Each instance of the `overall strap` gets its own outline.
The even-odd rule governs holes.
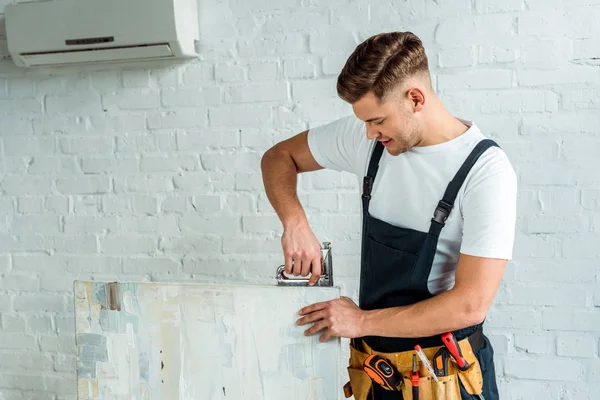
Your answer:
[[[379,167],[379,161],[382,155],[384,147],[381,142],[377,141],[372,154],[370,160],[367,171],[367,175],[363,178],[362,199],[364,215],[366,216],[368,211],[369,204],[371,197],[371,193],[376,175]]]
[[[491,147],[499,147],[497,143],[490,139],[483,139],[476,145],[448,185],[441,201],[440,200],[431,221],[430,233],[432,233],[437,237],[441,231],[454,205],[455,200],[459,191],[471,169],[482,154]]]

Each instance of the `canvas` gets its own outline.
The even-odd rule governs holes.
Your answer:
[[[86,282],[76,281],[74,285],[75,297],[78,400],[212,400],[217,399],[312,400],[332,400],[340,398],[340,338],[335,338],[321,344],[318,335],[307,337],[302,334],[306,328],[295,324],[300,308],[309,304],[339,297],[339,287],[291,287],[256,285],[211,285],[207,284]]]

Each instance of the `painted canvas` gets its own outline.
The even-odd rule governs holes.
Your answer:
[[[340,340],[336,338],[323,343],[319,342],[318,335],[307,337],[302,334],[306,328],[295,324],[298,310],[306,305],[339,297],[339,289],[335,287],[289,287],[254,285],[211,285],[207,284],[89,282],[75,281],[75,299],[78,400],[214,400],[218,399],[245,400],[337,400],[341,391],[339,375],[340,363]]]

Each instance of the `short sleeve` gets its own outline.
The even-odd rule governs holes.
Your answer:
[[[469,180],[465,188],[464,197],[461,204],[463,219],[463,234],[461,246],[461,253],[480,257],[504,259],[510,260],[512,256],[515,236],[517,199],[517,177],[508,159],[502,150],[495,148],[488,150],[494,154]]]
[[[364,122],[352,115],[352,116],[345,117],[326,124],[315,127],[309,129],[308,136],[308,145],[311,152],[318,164],[325,168],[340,171],[350,172],[356,174],[360,169],[359,161],[360,157],[361,149],[366,142],[366,134]]]

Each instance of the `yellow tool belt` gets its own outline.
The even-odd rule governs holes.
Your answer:
[[[459,380],[470,395],[476,395],[482,392],[483,381],[481,368],[470,344],[469,340],[466,338],[458,342],[464,357],[470,365],[466,371],[460,371],[452,358],[448,359],[448,375],[437,378],[440,382],[436,382],[422,362],[417,363],[420,376],[419,389],[419,400],[461,400]],[[412,369],[414,350],[395,353],[386,353],[374,351],[363,341],[364,352],[357,350],[354,346],[350,345],[350,357],[348,371],[350,382],[345,387],[345,394],[347,398],[353,394],[355,400],[367,400],[373,386],[378,384],[372,381],[363,368],[363,363],[369,355],[375,354],[388,360],[398,371],[402,375],[403,383],[401,390],[404,400],[412,400],[412,386],[409,373]],[[441,346],[425,348],[423,350],[430,362]]]

